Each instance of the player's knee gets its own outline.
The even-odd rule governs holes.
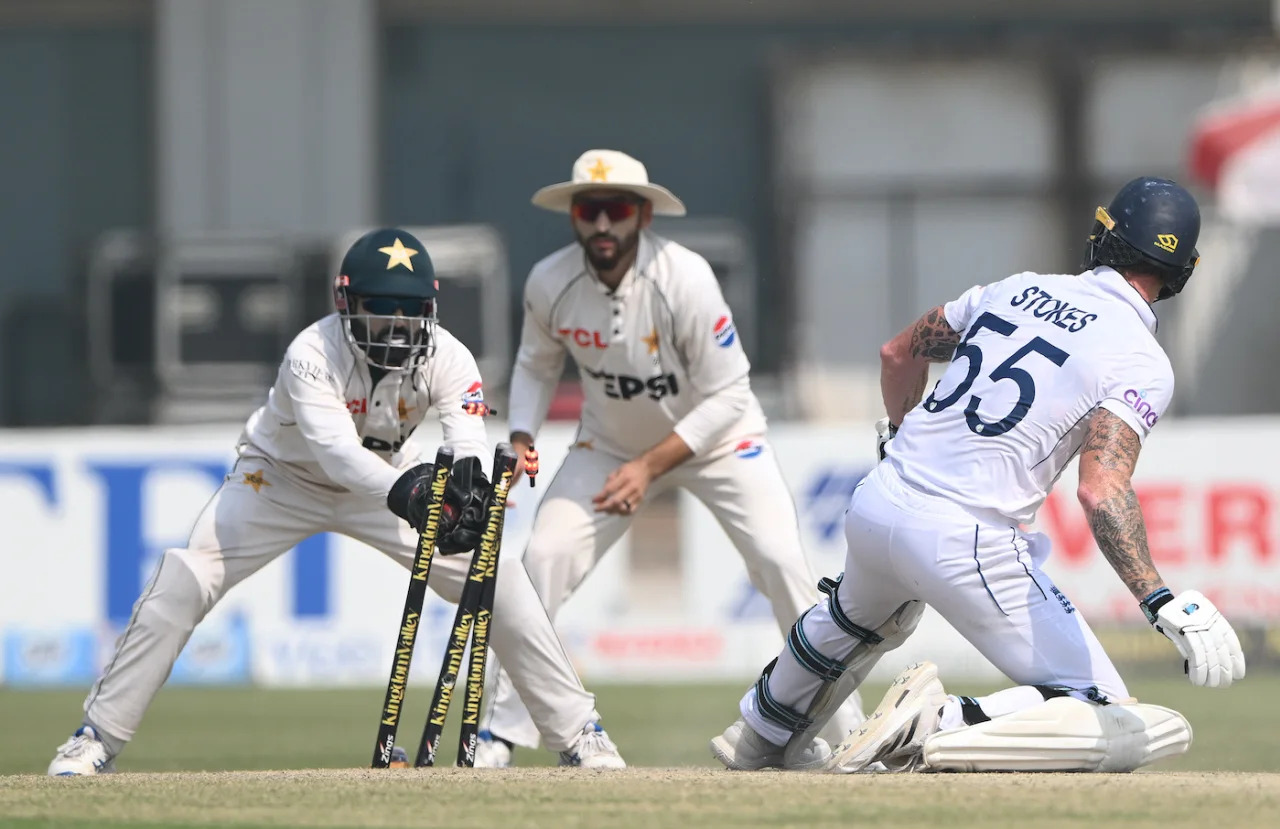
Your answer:
[[[531,574],[536,571],[541,571],[553,566],[565,553],[565,545],[556,543],[551,535],[546,533],[534,533],[526,549],[523,560],[525,567]]]
[[[1184,753],[1191,745],[1192,731],[1186,718],[1172,709],[1140,703],[1101,705],[1066,696],[978,724],[936,733],[925,741],[923,757],[926,769],[942,771],[1033,771],[1130,772],[1157,761]]]
[[[1181,755],[1189,749],[1192,741],[1192,730],[1189,721],[1179,712],[1165,707],[1140,703],[1096,707],[1108,738],[1107,757],[1097,770],[1103,772],[1130,772],[1166,758]]]
[[[760,536],[751,538],[751,545],[749,550],[744,551],[744,557],[751,568],[772,575],[776,574],[793,577],[800,576],[809,578],[809,566],[801,547],[797,546],[795,538],[790,536],[773,537]]]
[[[551,538],[539,539],[535,538],[525,552],[524,567],[541,601],[548,606],[556,606],[579,585],[589,572],[594,561],[593,549],[576,550],[561,543],[557,544]]]
[[[200,588],[203,601],[211,608],[232,585],[226,584],[227,569],[221,551],[193,547],[186,548],[173,548],[166,550],[161,563],[162,567],[171,565],[184,569],[193,577]]]
[[[216,602],[218,595],[201,573],[190,566],[180,551],[170,550],[165,553],[151,582],[145,590],[135,606],[136,617],[148,627],[163,627],[189,631],[203,618]]]
[[[813,577],[806,560],[801,556],[770,548],[759,549],[743,555],[751,583],[775,606],[780,602],[786,604],[797,603],[803,606],[813,602]]]

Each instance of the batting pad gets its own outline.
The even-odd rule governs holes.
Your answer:
[[[1180,713],[1164,707],[1139,703],[1099,705],[1068,697],[1055,697],[1035,706],[979,724],[936,733],[924,742],[922,771],[990,772],[995,771],[1096,772],[1130,772],[1165,758],[1185,753],[1192,741],[1191,725]]]
[[[885,622],[872,632],[879,641],[875,644],[869,644],[864,640],[856,640],[844,663],[844,671],[837,680],[824,682],[820,687],[806,714],[811,724],[791,737],[785,748],[785,763],[795,764],[834,713],[861,684],[882,655],[900,646],[913,633],[923,614],[925,605],[920,601],[910,601],[901,605]],[[797,624],[804,623],[803,615]],[[837,600],[833,597],[829,600],[834,604]]]

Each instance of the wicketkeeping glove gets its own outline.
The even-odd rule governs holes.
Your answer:
[[[1140,602],[1140,606],[1155,629],[1170,639],[1184,658],[1184,671],[1194,686],[1226,687],[1245,676],[1245,658],[1239,639],[1231,626],[1212,602],[1198,591],[1188,590],[1174,596],[1168,588],[1162,588]]]
[[[450,555],[470,551],[479,545],[486,521],[486,509],[490,492],[490,485],[479,460],[474,457],[464,457],[455,462],[445,491],[436,546],[441,555]],[[388,493],[387,504],[390,510],[420,532],[425,522],[434,470],[434,464],[426,463],[414,467],[403,473]]]
[[[491,488],[479,459],[475,457],[465,457],[455,462],[445,492],[442,513],[442,526],[437,542],[438,551],[446,556],[477,549],[485,527]]]
[[[895,436],[898,429],[890,423],[889,417],[879,419],[875,424],[877,433],[876,451],[878,460],[884,460],[886,456],[886,444]]]

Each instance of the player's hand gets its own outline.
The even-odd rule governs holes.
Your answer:
[[[478,545],[487,519],[486,507],[490,493],[490,484],[477,457],[463,457],[455,463],[445,490],[437,536],[437,549],[445,556],[475,549]],[[405,471],[392,487],[387,497],[387,507],[416,531],[421,532],[427,517],[435,468],[434,464],[423,463]]]
[[[615,469],[607,478],[603,488],[592,500],[596,511],[627,516],[632,515],[639,507],[644,498],[651,480],[651,475],[646,464],[639,460],[632,460]]]
[[[1226,687],[1245,676],[1245,658],[1238,636],[1213,603],[1197,590],[1187,590],[1174,596],[1165,587],[1140,603],[1154,627],[1172,641],[1184,658],[1184,670],[1193,685],[1217,688]]]
[[[528,473],[531,488],[535,485],[536,477],[538,470],[538,454],[531,437],[524,433],[515,433],[509,438],[517,458],[517,462],[509,491],[514,492],[516,486],[523,474]],[[516,500],[509,495],[507,502],[507,508],[516,507]]]
[[[479,548],[487,520],[488,505],[492,494],[490,483],[478,458],[467,456],[455,461],[444,495],[441,511],[441,517],[436,546],[441,555],[452,555],[473,550]],[[422,517],[425,524],[425,509]]]
[[[898,428],[891,424],[888,417],[884,417],[877,421],[875,425],[877,436],[876,446],[877,460],[884,460],[886,456],[886,445],[896,434]]]

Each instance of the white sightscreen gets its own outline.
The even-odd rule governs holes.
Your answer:
[[[1015,62],[973,61],[907,63],[903,62],[833,62],[812,66],[794,74],[779,99],[783,174],[821,191],[884,182],[939,184],[995,176],[1043,181],[1053,164],[1054,145],[1049,106],[1042,75],[1034,67]]]

